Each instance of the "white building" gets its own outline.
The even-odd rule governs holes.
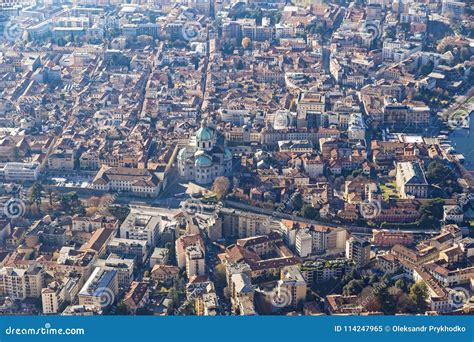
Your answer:
[[[303,258],[306,257],[310,256],[312,253],[312,236],[308,230],[302,229],[301,228],[296,235],[296,250],[299,256]]]
[[[115,167],[103,166],[96,175],[92,183],[94,190],[129,192],[135,195],[143,197],[156,197],[164,184],[157,174],[146,169],[131,168],[125,167]]]
[[[154,247],[159,237],[159,232],[161,219],[157,216],[148,215],[135,213],[131,212],[121,225],[120,230],[120,237],[125,239],[129,239],[142,240],[146,241],[149,246]]]
[[[57,314],[65,301],[66,295],[66,288],[62,282],[54,281],[48,285],[48,287],[42,289],[41,292],[42,306],[43,314]]]
[[[420,164],[416,162],[398,162],[396,168],[396,184],[401,198],[427,198],[428,194],[428,184],[423,170]]]
[[[349,121],[349,124],[347,132],[348,134],[348,138],[352,140],[363,140],[365,139],[366,127],[361,113],[351,113]]]
[[[363,267],[369,263],[370,259],[370,243],[362,238],[352,237],[346,241],[346,258],[353,261],[359,267]]]
[[[147,256],[147,242],[144,240],[129,239],[119,238],[114,238],[108,243],[107,247],[110,253],[113,253],[125,258],[131,257],[135,259],[137,263],[143,263]]]
[[[202,249],[198,244],[193,246],[188,246],[185,251],[186,265],[186,271],[188,279],[192,276],[202,276],[206,274],[205,263],[205,255]]]
[[[11,267],[4,267],[0,269],[0,295],[9,297],[13,299],[17,299],[22,300],[26,298],[39,298],[41,295],[41,291],[44,279],[44,272],[42,267],[38,265],[31,265],[28,269],[24,269]]]
[[[150,267],[152,267],[156,265],[165,265],[168,263],[169,255],[169,250],[166,248],[155,248],[150,258]]]
[[[118,283],[119,287],[127,288],[131,283],[133,279],[134,265],[134,259],[129,259],[121,258],[114,255],[109,255],[108,259],[99,259],[95,264],[96,267],[115,269],[117,272]]]
[[[0,166],[0,178],[2,178],[6,181],[36,181],[40,174],[40,166],[38,162],[29,163],[13,162],[9,162]]]
[[[86,305],[95,307],[99,309],[107,307],[111,305],[115,302],[115,298],[118,293],[118,281],[117,272],[115,269],[99,267],[96,267],[78,294],[80,305]]]

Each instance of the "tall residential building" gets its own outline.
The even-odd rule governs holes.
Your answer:
[[[111,255],[106,259],[98,259],[95,265],[97,267],[101,267],[113,269],[117,270],[118,285],[125,288],[129,286],[133,279],[134,264],[134,260],[132,259],[121,258],[115,255]]]
[[[88,305],[93,306],[99,309],[107,307],[113,304],[115,300],[115,297],[118,293],[118,281],[117,272],[115,269],[100,267],[96,267],[78,294],[80,305]]]
[[[232,209],[223,208],[219,211],[218,215],[221,220],[220,225],[221,223],[222,236],[227,237],[233,237],[244,238],[269,234],[270,230],[271,220],[269,216],[263,215]]]
[[[367,265],[370,260],[370,243],[364,239],[353,236],[347,240],[346,245],[346,257],[354,262],[357,267],[363,267]]]
[[[196,234],[192,235],[186,235],[179,238],[176,242],[176,258],[179,268],[181,269],[185,268],[188,278],[195,275],[205,275],[206,272],[205,267],[205,246],[203,241],[200,235]]]
[[[32,265],[26,269],[23,269],[11,267],[4,267],[0,269],[0,295],[9,297],[13,299],[17,299],[22,300],[26,298],[39,298],[41,295],[41,290],[43,286],[44,278],[44,271],[41,265]]]
[[[206,271],[205,266],[205,256],[204,251],[198,244],[193,246],[188,246],[185,251],[186,265],[186,272],[189,279],[191,276],[200,275],[205,275]]]
[[[148,251],[147,246],[147,242],[143,240],[128,239],[118,238],[113,238],[109,243],[107,247],[109,252],[119,255],[121,257],[134,259],[138,263],[143,263],[147,257]]]
[[[319,254],[341,252],[344,250],[347,238],[347,232],[345,229],[320,226],[311,226],[303,229],[299,229],[296,234],[295,247],[297,252],[300,257],[307,257],[313,254]]]
[[[296,308],[301,307],[306,297],[307,284],[298,266],[288,266],[281,269],[280,279],[277,286],[277,292],[280,297],[285,300],[288,307]]]
[[[130,213],[124,221],[120,227],[120,237],[126,239],[145,240],[150,247],[154,247],[156,245],[159,235],[160,221],[161,223],[160,217],[142,214],[134,213]]]
[[[55,282],[50,283],[47,287],[42,289],[41,292],[42,306],[43,314],[57,314],[64,303],[66,296],[66,288],[62,282],[58,281],[53,281]]]

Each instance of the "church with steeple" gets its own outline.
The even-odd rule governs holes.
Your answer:
[[[177,157],[179,173],[180,177],[188,181],[192,181],[201,185],[211,184],[218,176],[230,176],[232,169],[232,154],[229,149],[225,147],[225,140],[223,135],[214,129],[210,127],[203,121],[200,128],[190,140],[189,144],[180,150]]]

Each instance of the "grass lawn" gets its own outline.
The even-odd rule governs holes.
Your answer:
[[[380,188],[383,194],[383,200],[388,202],[389,198],[397,197],[398,194],[397,193],[395,182],[391,182],[383,184],[382,185],[381,183]]]

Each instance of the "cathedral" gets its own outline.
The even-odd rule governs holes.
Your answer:
[[[189,144],[178,152],[178,167],[180,176],[187,181],[192,181],[198,184],[206,185],[212,183],[214,179],[220,176],[227,176],[231,174],[232,166],[232,153],[225,146],[225,141],[224,136],[212,128],[208,127],[203,120],[200,128],[190,140]]]

